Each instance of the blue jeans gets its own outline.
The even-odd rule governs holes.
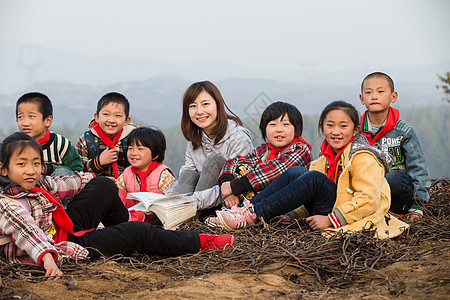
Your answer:
[[[404,214],[408,213],[410,207],[411,207],[413,199],[413,192],[414,188],[411,177],[407,174],[401,171],[392,171],[384,175],[389,184],[391,191],[391,203],[390,210],[397,214]]]
[[[316,214],[325,215],[331,213],[336,200],[336,193],[337,187],[335,183],[324,174],[316,171],[307,171],[304,167],[297,166],[290,168],[282,174],[273,182],[257,195],[251,199],[257,217],[261,217],[267,222],[274,217],[280,215],[287,213],[303,205],[304,204],[310,215]]]

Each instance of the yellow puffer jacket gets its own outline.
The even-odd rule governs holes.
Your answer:
[[[386,166],[382,162],[386,163],[383,159],[382,154],[377,152],[377,150],[365,144],[365,138],[359,135],[357,135],[352,143],[344,150],[341,160],[343,169],[337,184],[337,197],[333,210],[338,210],[344,218],[347,224],[339,228],[330,230],[358,231],[368,227],[372,224],[376,225],[376,230],[380,239],[391,238],[399,235],[410,226],[399,220],[388,213],[391,201],[389,185],[384,176]],[[314,170],[326,174],[327,160],[322,156],[311,163],[310,170]],[[302,216],[302,210],[297,208],[296,213]]]

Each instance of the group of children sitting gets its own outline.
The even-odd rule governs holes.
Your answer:
[[[49,130],[52,120],[52,105],[48,97],[40,93],[28,93],[19,98],[15,107],[19,131],[3,139],[0,150],[0,253],[11,263],[37,263],[43,265],[49,278],[57,279],[63,274],[56,263],[59,257],[94,258],[105,255],[141,253],[153,255],[172,256],[231,246],[235,238],[229,234],[210,235],[189,231],[164,230],[155,220],[142,212],[127,210],[137,203],[127,197],[127,193],[144,191],[165,194],[186,194],[197,202],[197,218],[210,226],[231,231],[260,223],[264,225],[272,221],[289,223],[298,218],[304,218],[312,229],[355,231],[374,225],[378,239],[399,236],[409,225],[402,220],[414,221],[422,217],[422,204],[428,201],[429,176],[425,158],[414,130],[399,117],[399,111],[389,105],[398,99],[392,79],[384,73],[377,72],[367,75],[361,83],[360,101],[368,109],[361,118],[353,105],[343,101],[334,101],[325,107],[319,118],[318,130],[324,137],[319,158],[312,162],[311,145],[302,138],[303,124],[302,115],[295,106],[284,102],[271,103],[263,112],[259,126],[264,143],[254,150],[249,131],[243,127],[241,120],[228,108],[218,88],[208,81],[194,83],[184,92],[181,128],[187,142],[185,160],[177,180],[170,168],[163,163],[166,146],[165,137],[160,130],[150,127],[139,127],[130,122],[129,102],[121,93],[108,93],[98,101],[97,109],[87,131],[79,138],[76,147],[66,138]],[[100,222],[105,228],[98,229]]]

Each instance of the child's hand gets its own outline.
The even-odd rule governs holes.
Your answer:
[[[51,253],[46,253],[43,257],[42,259],[43,265],[46,271],[45,277],[50,277],[46,280],[55,280],[60,279],[60,275],[63,275],[63,273],[57,266],[55,262]]]
[[[114,149],[107,149],[102,152],[99,157],[100,164],[103,166],[110,164],[117,161],[118,159],[118,152]]]
[[[225,203],[228,208],[230,208],[235,205],[238,205],[240,201],[240,200],[239,196],[236,196],[232,194],[225,198]]]
[[[270,223],[283,224],[288,224],[292,223],[293,219],[287,214],[283,215],[277,216],[270,220]]]
[[[314,215],[307,218],[306,217],[306,221],[313,230],[317,230],[324,229],[330,227],[332,227],[332,224],[328,217],[329,216],[318,215]]]
[[[410,213],[409,213],[405,215],[405,219],[412,222],[416,221],[420,221],[422,219],[423,215],[418,213],[412,212]]]
[[[228,181],[222,184],[220,188],[221,190],[222,197],[225,199],[230,195],[232,195],[231,183]]]

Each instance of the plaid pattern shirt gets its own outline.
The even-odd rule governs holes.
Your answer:
[[[311,149],[309,145],[302,142],[292,144],[278,154],[278,156],[274,159],[267,161],[270,151],[267,143],[261,145],[245,156],[238,156],[227,161],[223,168],[219,177],[219,182],[221,176],[225,174],[231,174],[234,178],[238,178],[237,167],[241,165],[247,165],[251,167],[251,170],[245,176],[248,180],[254,191],[259,191],[265,188],[287,169],[293,166],[302,166],[308,169],[312,158]]]
[[[114,175],[112,164],[109,164],[104,166],[100,165],[99,156],[93,157],[89,156],[88,146],[84,134],[80,136],[76,145],[76,152],[80,155],[82,162],[84,172],[90,172],[94,173],[99,176],[108,176],[113,177]],[[127,159],[126,154],[122,146],[123,141],[129,134],[133,129],[138,126],[133,123],[131,123],[123,128],[123,131],[120,139],[115,145],[115,149],[118,153],[117,166],[120,175],[124,170],[125,168],[129,166],[129,163]],[[98,140],[98,149],[100,154],[109,147],[102,142],[93,128],[89,124],[89,130]]]
[[[0,246],[0,253],[11,263],[36,263],[41,264],[41,260],[44,254],[51,252],[55,260],[61,257],[68,256],[83,259],[87,257],[88,251],[80,245],[71,242],[65,241],[55,244],[53,239],[54,227],[52,215],[52,211],[56,210],[56,205],[48,200],[40,193],[33,193],[26,190],[0,175],[0,239],[8,242]],[[93,177],[92,173],[77,173],[77,175],[73,175],[61,177],[42,176],[38,182],[37,187],[47,190],[53,194],[59,200],[69,200],[79,193]],[[18,199],[26,199],[29,205],[30,213],[26,207],[19,203]]]

